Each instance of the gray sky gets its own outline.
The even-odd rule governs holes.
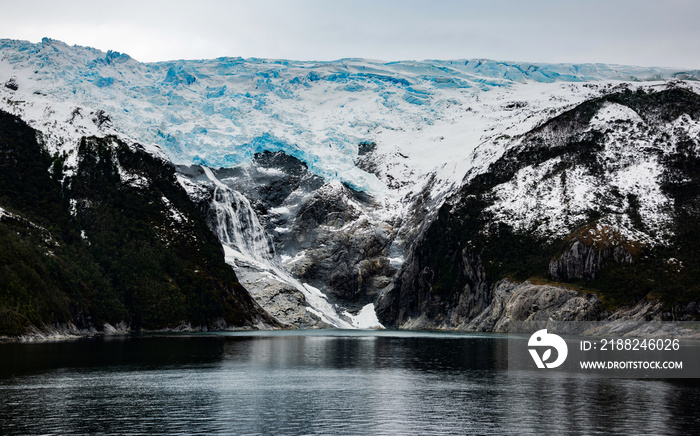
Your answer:
[[[700,1],[690,0],[590,0],[493,0],[487,1],[457,0],[299,0],[217,1],[213,0],[127,1],[102,2],[80,1],[0,0],[0,38],[22,39],[37,42],[45,35],[68,43],[124,52],[141,61],[212,58],[222,56],[323,60],[356,57],[386,60],[479,58],[539,62],[595,62],[700,69]]]

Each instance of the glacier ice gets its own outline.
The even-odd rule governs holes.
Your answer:
[[[158,146],[177,164],[203,164],[214,167],[230,167],[249,160],[253,154],[264,150],[281,151],[304,161],[314,173],[330,180],[339,179],[355,189],[380,195],[386,191],[386,183],[354,166],[359,142],[376,141],[381,146],[400,143],[403,149],[416,149],[415,156],[410,156],[418,167],[424,164],[421,148],[427,148],[425,135],[438,136],[441,128],[455,122],[463,122],[463,129],[471,129],[470,123],[479,119],[465,115],[483,100],[482,91],[517,88],[519,84],[555,84],[600,81],[645,81],[677,78],[698,79],[699,72],[599,64],[586,65],[511,63],[483,59],[443,61],[439,60],[388,62],[348,59],[326,62],[228,58],[150,63],[141,63],[125,54],[66,44],[46,38],[39,43],[2,39],[0,45],[0,80],[13,78],[20,86],[20,93],[44,95],[47,106],[57,106],[67,101],[92,110],[104,110],[122,133],[142,143]],[[469,138],[458,131],[442,144],[456,150],[440,164],[453,162],[452,157],[468,158]]]

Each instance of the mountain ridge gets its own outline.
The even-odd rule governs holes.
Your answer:
[[[144,65],[124,55],[47,40],[37,44],[2,39],[0,43],[0,75],[13,76],[20,93],[26,90],[35,101],[42,93],[74,101],[76,106],[105,111],[122,132],[144,144],[158,145],[177,164],[206,164],[210,166],[231,166],[249,160],[255,152],[281,150],[304,161],[314,173],[328,179],[339,178],[359,190],[383,191],[382,184],[354,166],[358,142],[375,140],[381,148],[390,148],[390,143],[399,143],[404,153],[411,156],[411,135],[426,141],[435,136],[455,147],[468,138],[458,131],[446,132],[448,126],[443,126],[433,135],[425,135],[420,131],[431,130],[431,125],[454,121],[475,122],[474,116],[465,118],[462,110],[477,103],[473,97],[493,88],[511,88],[531,70],[548,73],[537,77],[545,82],[570,83],[586,80],[629,80],[641,71],[645,71],[644,81],[674,79],[675,70],[629,67],[629,72],[619,72],[614,68],[588,70],[581,66],[561,64],[552,70],[533,64],[510,64],[495,62],[443,61],[434,64],[418,62],[375,64],[361,60],[357,64],[300,62],[280,60],[252,62],[223,60],[177,61]],[[422,155],[410,158],[412,165],[421,165]],[[54,110],[59,103],[47,98],[47,106]],[[400,130],[422,123],[422,129],[409,128],[403,135]],[[309,129],[298,130],[299,125],[309,125]],[[420,170],[424,175],[431,167]],[[146,105],[135,100],[147,100]]]
[[[585,102],[533,129],[482,173],[469,180],[462,188],[451,195],[417,238],[395,286],[380,304],[379,317],[388,325],[408,324],[416,328],[433,328],[467,324],[490,304],[502,280],[521,282],[549,276],[563,283],[572,282],[583,289],[594,290],[600,298],[595,316],[622,306],[661,299],[667,305],[656,312],[670,311],[674,304],[689,308],[676,310],[692,319],[698,316],[697,305],[700,295],[695,280],[700,274],[696,266],[695,225],[688,215],[697,209],[698,193],[696,170],[700,138],[686,135],[698,123],[700,95],[685,89],[672,87],[662,91],[628,90]],[[636,108],[645,120],[639,122],[616,118],[599,128],[595,120],[610,101]],[[658,169],[643,175],[647,185],[640,186],[615,177],[615,171],[641,166],[645,168],[651,163]],[[629,140],[632,127],[642,128],[645,141],[628,140],[620,145],[616,136],[620,131]],[[584,196],[581,201],[567,200],[566,186]],[[674,128],[675,121],[685,116],[690,118],[685,129]],[[503,187],[511,185],[516,189],[515,195],[503,195]],[[611,148],[626,158],[610,159],[608,152]],[[623,152],[626,147],[634,152],[626,156]],[[667,134],[670,124],[673,135]]]
[[[65,45],[51,39],[38,44],[0,40],[0,107],[36,128],[54,182],[69,193],[93,142],[123,143],[164,163],[179,186],[186,191],[195,211],[218,239],[217,265],[224,261],[238,274],[250,297],[280,325],[303,327],[375,327],[489,329],[508,324],[502,314],[514,317],[545,316],[532,308],[550,307],[552,316],[613,317],[625,307],[643,317],[696,316],[696,256],[687,242],[698,238],[692,223],[698,191],[695,169],[699,138],[698,86],[696,73],[671,69],[507,63],[484,60],[376,63],[364,60],[313,62],[224,58],[144,64],[119,53]],[[156,182],[138,172],[138,161],[131,170],[116,166],[106,172],[114,183],[140,190]],[[157,201],[164,217],[176,221],[182,210],[167,194]],[[663,276],[675,293],[648,284]],[[112,159],[101,151],[93,167]],[[68,206],[78,211],[84,205],[74,198]]]

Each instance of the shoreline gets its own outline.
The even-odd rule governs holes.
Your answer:
[[[124,337],[136,335],[184,333],[211,333],[267,331],[322,330],[345,330],[352,331],[365,329],[330,329],[318,328],[302,329],[291,327],[284,328],[265,326],[252,326],[218,329],[209,329],[203,326],[194,328],[188,323],[183,323],[174,328],[132,330],[123,322],[115,326],[106,323],[102,331],[95,328],[81,329],[72,324],[65,324],[57,326],[44,326],[41,330],[31,325],[23,336],[0,336],[0,343],[39,343],[64,342],[97,337]],[[684,321],[642,321],[620,320],[596,321],[574,321],[569,323],[587,324],[585,329],[571,328],[567,323],[561,324],[551,320],[545,323],[537,322],[529,326],[540,328],[545,327],[556,333],[577,336],[622,337],[629,338],[660,337],[658,336],[696,340],[700,340],[700,322]],[[512,331],[499,329],[494,331],[455,329],[387,329],[402,332],[445,333],[443,334],[459,333],[524,334],[523,327],[528,327],[528,322],[514,323]]]
[[[15,336],[0,336],[0,343],[41,343],[70,341],[100,336],[109,337],[122,337],[135,334],[166,333],[220,332],[233,331],[278,330],[294,330],[294,328],[274,328],[266,325],[239,327],[219,329],[208,329],[204,326],[192,327],[190,323],[183,323],[173,328],[132,330],[124,321],[114,326],[106,322],[101,331],[94,327],[87,329],[80,329],[72,323],[51,326],[47,325],[38,328],[32,325],[27,327],[25,335]]]

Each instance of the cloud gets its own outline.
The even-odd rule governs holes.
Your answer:
[[[693,54],[700,52],[700,28],[694,21],[700,14],[700,2],[677,0],[662,2],[621,0],[615,1],[525,1],[517,0],[469,1],[434,0],[430,2],[412,0],[396,1],[338,0],[332,1],[306,0],[225,1],[201,0],[195,3],[179,1],[125,1],[111,3],[107,9],[85,1],[65,2],[27,0],[11,5],[11,12],[0,17],[1,37],[38,41],[45,36],[76,44],[125,52],[142,61],[229,56],[283,58],[309,60],[330,60],[345,57],[361,57],[390,60],[437,58],[446,59],[481,57],[508,60],[543,62],[596,62],[700,68],[700,62]]]

